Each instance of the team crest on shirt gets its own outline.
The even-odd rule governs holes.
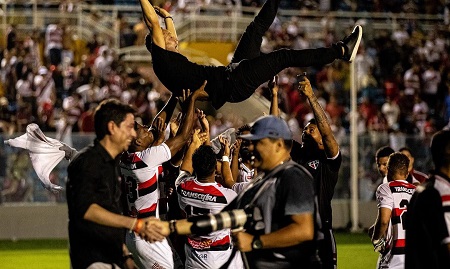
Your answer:
[[[318,168],[319,164],[319,160],[313,160],[315,161],[308,162],[308,166],[314,169],[315,170]]]

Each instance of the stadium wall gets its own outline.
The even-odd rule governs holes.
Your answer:
[[[0,206],[0,240],[38,239],[64,239],[68,238],[67,223],[68,223],[67,204],[35,203],[7,203]],[[350,200],[339,199],[332,202],[333,210],[333,227],[337,229],[348,227],[350,216]],[[376,202],[360,202],[359,209],[361,224],[361,228],[368,228],[374,223],[376,216]]]

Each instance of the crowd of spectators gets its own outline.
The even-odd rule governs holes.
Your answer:
[[[44,31],[35,31],[28,33],[18,33],[14,25],[10,26],[6,35],[6,47],[0,52],[0,132],[9,135],[24,132],[27,125],[32,122],[37,123],[44,132],[56,132],[56,138],[72,146],[71,136],[73,132],[88,133],[93,132],[93,108],[103,99],[113,97],[134,105],[143,124],[149,124],[157,112],[169,98],[170,94],[137,67],[124,62],[101,36],[94,35],[91,40],[74,42],[72,28],[62,24],[49,24]],[[449,128],[450,110],[450,75],[448,51],[449,47],[448,32],[439,28],[429,31],[422,30],[419,24],[412,21],[404,21],[393,31],[378,31],[369,39],[364,37],[355,62],[358,107],[357,112],[358,134],[369,136],[371,148],[390,143],[395,150],[405,145],[406,136],[412,134],[425,140],[438,129]],[[296,75],[306,71],[326,112],[339,143],[345,139],[350,130],[350,81],[349,64],[337,61],[327,67],[302,69],[289,68],[279,74],[279,107],[285,113],[298,141],[301,128],[313,116],[305,98],[298,93]],[[262,50],[266,52],[283,47],[302,49],[314,47],[329,46],[347,33],[337,33],[332,18],[323,18],[323,34],[312,38],[304,30],[298,18],[292,17],[285,20],[277,20],[264,37]],[[125,18],[119,16],[114,29],[121,32],[122,46],[142,45],[147,29],[142,21],[130,25]],[[241,126],[244,122],[240,115],[216,113],[208,116],[213,137],[228,128]],[[348,10],[342,7],[347,4],[349,10],[362,11],[360,3],[369,1],[338,1],[337,9]],[[392,1],[374,1],[369,10],[390,11]],[[425,13],[430,11],[419,9],[421,1],[400,1],[406,6],[416,5],[419,11]],[[270,92],[263,86],[258,92],[270,99]],[[257,6],[261,4],[257,1],[244,1],[242,5]],[[321,3],[317,1],[298,1],[304,4],[310,2],[319,8]],[[161,3],[168,8],[174,8],[174,3]],[[436,10],[441,11],[444,7],[437,4]],[[371,167],[364,167],[365,172]]]

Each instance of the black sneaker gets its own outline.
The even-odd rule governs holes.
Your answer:
[[[357,25],[349,36],[345,37],[341,42],[338,42],[344,47],[344,51],[345,51],[343,56],[342,59],[348,61],[348,62],[352,62],[356,56],[358,48],[359,47],[362,36],[362,27],[359,25]]]

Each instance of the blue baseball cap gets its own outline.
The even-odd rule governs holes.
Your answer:
[[[249,134],[240,135],[239,137],[244,139],[251,140],[259,140],[263,138],[280,138],[286,140],[292,140],[292,134],[286,122],[282,119],[278,117],[271,115],[267,116],[263,116],[258,118],[251,126],[251,133]]]

